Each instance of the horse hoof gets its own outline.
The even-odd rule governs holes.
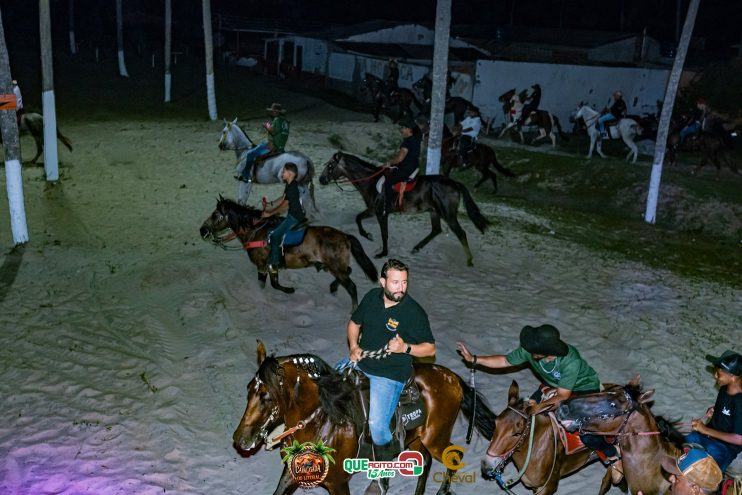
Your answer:
[[[361,234],[364,238],[370,241],[373,241],[373,237],[372,234],[368,233],[369,234]]]
[[[411,253],[413,254],[417,254],[420,250],[420,248],[416,247],[412,249]]]
[[[293,288],[282,288],[283,292],[287,294],[293,294],[295,291],[295,289]]]

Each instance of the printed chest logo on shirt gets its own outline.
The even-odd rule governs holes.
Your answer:
[[[729,408],[723,407],[721,412],[722,414],[727,416],[731,416],[731,412]]]
[[[397,328],[400,322],[390,317],[387,322],[386,325],[387,330],[393,332],[397,331]]]

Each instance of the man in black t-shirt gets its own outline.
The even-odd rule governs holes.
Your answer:
[[[426,312],[407,292],[409,268],[400,261],[391,258],[383,265],[379,281],[381,286],[368,292],[352,315],[347,325],[347,335],[350,354],[348,359],[370,379],[369,428],[374,445],[375,461],[392,461],[398,452],[389,427],[398,403],[404,384],[411,375],[413,357],[429,357],[435,355],[435,343]]]
[[[400,122],[400,131],[403,137],[403,140],[397,155],[382,165],[388,168],[392,171],[386,176],[384,184],[384,212],[387,214],[394,210],[394,194],[393,187],[395,183],[406,181],[411,176],[419,170],[420,149],[421,145],[422,135],[418,126],[413,119],[405,119]]]
[[[288,211],[284,220],[278,227],[271,232],[269,236],[270,250],[270,257],[269,272],[276,273],[280,262],[280,251],[283,238],[286,233],[299,223],[305,221],[306,217],[300,199],[300,194],[296,178],[298,174],[297,166],[293,163],[287,163],[284,167],[282,174],[282,179],[286,184],[284,192],[279,198],[266,204],[266,210],[262,213],[262,217],[268,217],[280,212],[288,207]]]

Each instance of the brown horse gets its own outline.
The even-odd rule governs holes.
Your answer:
[[[376,281],[378,277],[375,266],[365,253],[359,241],[353,236],[333,228],[324,226],[312,226],[307,228],[301,244],[285,248],[285,264],[287,268],[305,268],[311,266],[330,272],[335,278],[330,285],[330,292],[334,294],[341,284],[351,296],[353,310],[357,307],[357,288],[350,277],[351,270],[350,261],[351,254],[370,280]],[[257,266],[259,282],[264,286],[268,272],[269,248],[267,244],[268,235],[284,219],[275,217],[261,218],[262,211],[249,206],[244,206],[234,201],[220,197],[215,210],[204,222],[200,229],[201,237],[221,246],[226,241],[239,238],[248,254],[251,262]],[[278,280],[278,273],[272,272],[270,276],[272,287],[287,293],[293,293],[295,289],[282,286]],[[229,229],[231,233],[220,235]]]
[[[414,247],[412,252],[416,253],[441,232],[441,217],[445,221],[460,241],[466,254],[468,266],[473,266],[473,258],[466,235],[458,221],[458,208],[462,197],[468,216],[482,234],[489,223],[478,208],[471,195],[464,185],[446,177],[433,175],[417,177],[415,187],[404,195],[404,200],[401,206],[395,201],[396,211],[402,213],[430,212],[432,232]],[[325,165],[319,180],[322,185],[344,182],[353,184],[362,196],[367,208],[355,217],[361,235],[371,241],[371,235],[363,228],[362,219],[375,215],[379,223],[382,237],[382,251],[376,255],[377,258],[386,256],[388,252],[388,211],[385,215],[380,208],[379,193],[376,185],[385,170],[355,156],[338,151]]]
[[[412,90],[405,88],[396,88],[390,91],[385,81],[367,72],[362,80],[361,91],[370,93],[372,102],[374,121],[378,123],[380,113],[383,108],[390,108],[397,107],[397,111],[395,115],[396,121],[400,121],[404,118],[414,118],[414,113],[411,108],[413,104],[417,107],[418,112],[422,109],[422,105],[418,100]]]
[[[668,165],[672,166],[676,164],[676,156],[678,151],[693,152],[702,152],[702,161],[693,169],[694,174],[707,164],[711,162],[716,168],[716,175],[719,176],[722,166],[726,165],[734,174],[740,174],[730,152],[733,147],[733,141],[727,130],[717,121],[712,122],[708,131],[703,130],[693,135],[688,136],[681,144],[680,139],[680,131],[688,122],[688,116],[682,116],[676,121],[671,121],[670,132],[668,136],[666,154]]]
[[[269,433],[282,422],[291,433],[282,440],[284,447],[294,440],[301,442],[321,440],[336,451],[332,454],[336,463],[330,465],[328,474],[320,485],[332,495],[350,495],[348,484],[351,475],[343,470],[343,460],[358,457],[359,437],[364,428],[362,409],[359,405],[355,385],[314,355],[295,355],[279,357],[267,357],[264,345],[259,341],[257,351],[258,372],[248,385],[247,405],[241,420],[233,435],[234,445],[241,454],[252,455],[268,438]],[[480,421],[481,415],[488,410],[480,395],[473,393],[460,377],[448,369],[434,364],[414,364],[415,380],[425,404],[427,416],[422,425],[405,433],[405,448],[423,453],[424,470],[418,480],[415,495],[423,495],[433,458],[441,461],[444,450],[451,445],[450,437],[460,409],[469,419],[476,407],[475,427],[485,436],[491,433],[487,423]],[[299,486],[285,465],[274,495],[292,494]],[[449,469],[437,494],[450,494],[450,482],[454,471]],[[295,428],[302,421],[303,428]]]
[[[506,492],[517,480],[503,481],[501,474],[507,462],[512,461],[519,470],[520,480],[527,488],[540,495],[550,495],[557,491],[560,479],[583,468],[596,459],[586,448],[567,455],[549,416],[542,414],[528,416],[524,411],[524,401],[519,395],[519,387],[516,381],[512,381],[508,393],[508,406],[496,418],[496,427],[481,467],[483,477],[490,480],[495,479]],[[603,478],[603,485],[610,485],[610,469]]]
[[[543,110],[536,110],[531,112],[525,117],[524,125],[532,125],[538,127],[538,135],[530,142],[533,145],[540,140],[548,136],[552,142],[553,148],[556,148],[556,134],[558,133],[560,138],[565,141],[569,141],[568,136],[563,132],[558,119],[555,115]]]
[[[567,430],[616,437],[620,446],[624,476],[631,494],[640,491],[645,495],[660,495],[666,493],[670,485],[663,471],[660,460],[664,457],[677,457],[679,444],[682,440],[682,435],[674,429],[669,422],[652,414],[648,404],[652,400],[653,390],[643,391],[637,377],[626,386],[604,392],[575,397],[563,402],[558,409],[556,415]],[[601,485],[600,495],[606,492]]]
[[[26,112],[21,115],[18,128],[21,135],[28,133],[33,138],[36,146],[36,154],[28,163],[35,163],[43,152],[44,146],[44,128],[43,117],[40,113]],[[57,129],[57,139],[62,142],[69,151],[73,151],[72,145],[69,139],[66,137]],[[2,143],[2,138],[0,135],[0,143]]]
[[[494,150],[490,147],[478,141],[474,148],[467,153],[467,168],[474,167],[481,175],[481,179],[474,185],[475,190],[489,178],[492,182],[494,192],[498,191],[497,178],[496,172],[489,167],[492,166],[507,177],[515,177],[515,174],[509,168],[505,167],[498,162]],[[442,175],[448,177],[452,169],[457,168],[463,169],[459,160],[458,147],[458,136],[444,140],[442,147]]]

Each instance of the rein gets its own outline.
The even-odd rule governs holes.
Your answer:
[[[530,463],[532,451],[535,428],[536,415],[530,416],[530,422],[528,422],[528,417],[523,412],[516,409],[511,406],[508,406],[509,409],[526,419],[526,426],[522,432],[519,440],[514,447],[500,457],[504,458],[495,471],[495,479],[502,490],[511,495],[516,495],[509,488],[515,485],[524,475]],[[526,459],[521,469],[518,473],[516,477],[505,482],[502,477],[502,472],[507,462],[523,442],[525,438],[525,434],[530,428],[527,454]]]
[[[357,184],[369,181],[374,178],[384,173],[389,168],[385,167],[381,167],[370,175],[356,179],[351,179],[347,177],[343,178],[334,179],[335,185],[342,191],[344,191],[340,185],[341,184]]]

